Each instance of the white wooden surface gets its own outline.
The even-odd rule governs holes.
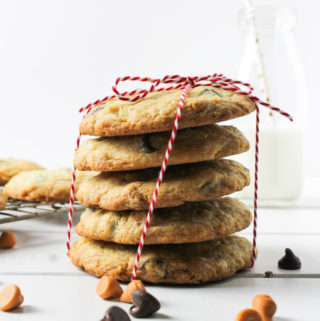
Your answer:
[[[252,271],[243,272],[226,281],[200,286],[148,286],[149,291],[155,295],[162,303],[162,308],[154,318],[158,320],[198,320],[205,321],[213,320],[226,321],[233,320],[238,311],[249,306],[254,295],[261,293],[270,294],[278,303],[278,310],[274,321],[320,321],[320,313],[318,307],[320,300],[320,201],[318,185],[310,185],[296,208],[276,209],[259,209],[259,233],[258,238],[259,256],[255,267]],[[65,321],[74,320],[80,321],[99,320],[110,305],[118,304],[128,310],[129,305],[101,300],[95,293],[97,279],[74,267],[69,261],[65,253],[66,218],[59,216],[0,225],[0,231],[4,229],[14,231],[18,240],[16,248],[9,250],[0,250],[0,287],[13,283],[19,285],[26,300],[22,307],[10,313],[0,312],[0,320],[48,321],[53,320]],[[277,261],[283,254],[285,246],[292,248],[301,259],[303,268],[299,271],[282,271],[277,268]],[[273,271],[275,278],[263,278],[265,271]],[[241,233],[251,239],[251,227]],[[73,240],[77,239],[74,232]]]

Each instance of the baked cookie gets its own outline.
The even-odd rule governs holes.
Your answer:
[[[0,210],[4,209],[6,207],[7,201],[7,196],[2,192],[4,191],[0,190]]]
[[[244,229],[250,225],[251,221],[251,211],[242,203],[236,199],[227,197],[203,202],[190,202],[178,207],[156,209],[152,216],[151,221],[145,241],[145,244],[172,244],[198,242],[207,241],[219,237],[229,235]],[[76,227],[76,232],[81,236],[92,239],[113,242],[123,244],[138,244],[140,239],[147,215],[147,211],[127,211],[115,212],[98,209],[94,210],[87,209],[81,216],[80,221]]]
[[[43,169],[44,168],[35,163],[31,161],[27,160],[20,160],[12,158],[7,158],[5,159],[0,159],[0,185],[4,185],[14,176],[23,171],[28,171],[32,170]]]
[[[180,284],[195,283],[201,283],[210,281],[219,280],[232,276],[236,271],[250,267],[252,255],[252,247],[250,242],[245,238],[234,236],[229,236],[205,242],[173,245],[150,245],[144,246],[137,271],[137,278],[145,281],[155,283],[176,283]],[[129,281],[133,267],[137,250],[137,246],[131,245],[122,245],[85,239],[80,239],[72,245],[69,253],[72,263],[77,266],[83,268],[88,272],[96,276],[111,275],[122,281]]]
[[[139,169],[161,166],[171,132],[161,132],[142,135],[130,136],[104,137],[86,140],[75,153],[75,165],[77,169],[84,171],[88,170],[101,171],[117,171]],[[230,126],[207,125],[199,127],[183,129],[178,132],[169,161],[171,165],[197,162],[215,159],[224,157],[244,152],[249,149],[249,143],[242,133],[234,127]]]
[[[47,202],[54,201],[59,201],[63,202],[69,200],[72,171],[68,169],[58,169],[54,170],[39,170],[24,172],[21,173],[12,178],[4,187],[4,191],[7,196],[17,199],[31,201],[43,201]],[[76,182],[76,190],[81,183],[86,179],[96,174],[96,172],[78,172]]]
[[[176,114],[178,103],[183,90],[170,90],[172,91],[155,92],[149,93],[146,97],[135,102],[126,102],[115,98],[102,103],[96,106],[83,120],[80,126],[81,134],[97,136],[108,136],[131,135],[154,132],[167,131],[172,129]],[[195,127],[203,125],[211,124],[246,115],[255,110],[255,103],[246,96],[210,86],[201,86],[190,89],[187,94],[183,109],[182,117],[179,124],[179,128]]]
[[[203,201],[227,195],[241,190],[250,183],[249,171],[236,161],[225,159],[220,159],[206,162],[190,164],[170,166],[167,170],[157,198],[156,207],[165,207],[178,206],[188,202]],[[105,209],[117,211],[131,209],[139,210],[142,209],[148,209],[155,187],[159,169],[153,168],[149,169],[123,172],[103,172],[96,176],[89,179],[82,183],[76,195],[77,199],[87,208],[93,208],[98,207]]]

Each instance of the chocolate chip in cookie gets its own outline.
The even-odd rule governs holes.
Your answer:
[[[210,181],[207,182],[201,186],[201,192],[206,196],[210,196],[218,186],[220,183],[221,182],[213,183]]]
[[[218,92],[213,89],[206,89],[199,95],[203,95],[211,93],[212,95],[212,93],[218,95],[216,96],[222,97],[222,95],[218,93]]]
[[[150,139],[150,135],[143,135],[139,143],[139,147],[142,152],[148,154],[155,152],[156,150],[151,144]]]

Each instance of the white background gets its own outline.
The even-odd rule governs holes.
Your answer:
[[[155,1],[110,1],[20,0],[2,1],[0,3],[0,71],[0,157],[14,156],[33,159],[47,167],[72,166],[73,149],[80,117],[77,112],[79,107],[109,94],[114,80],[117,76],[130,75],[162,76],[168,74],[198,75],[219,72],[228,74],[237,58],[239,45],[242,35],[237,22],[237,14],[244,2],[237,0],[218,1],[214,0],[180,1],[167,0]],[[320,8],[317,0],[284,1],[256,1],[256,4],[284,3],[297,7],[298,23],[295,34],[298,48],[307,79],[309,96],[305,172],[306,176],[320,176],[319,154],[319,62],[320,50],[318,33],[320,26],[319,12]]]

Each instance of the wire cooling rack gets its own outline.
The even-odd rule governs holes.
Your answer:
[[[68,213],[69,207],[69,203],[53,202],[48,203],[46,202],[30,202],[11,199],[8,199],[7,205],[5,209],[0,210],[0,224],[5,223],[23,220],[47,216],[52,215],[64,214]],[[84,208],[82,204],[78,202],[74,202],[74,210],[81,210]]]

